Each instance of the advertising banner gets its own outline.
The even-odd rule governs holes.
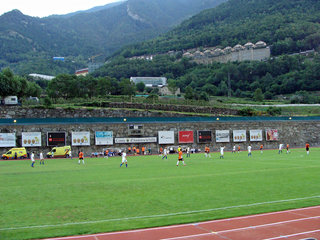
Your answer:
[[[233,142],[246,142],[246,130],[233,130]]]
[[[124,143],[156,143],[157,141],[157,137],[146,137],[142,138],[115,138],[115,142],[116,144],[119,143],[119,144]]]
[[[266,140],[269,141],[277,141],[278,139],[278,131],[275,129],[266,129]]]
[[[72,144],[72,146],[90,146],[90,132],[72,132],[71,140]]]
[[[194,143],[194,135],[193,131],[179,131],[179,143]]]
[[[0,133],[0,147],[15,147],[16,145],[16,137],[15,133]]]
[[[212,131],[210,130],[199,130],[197,131],[198,139],[198,143],[207,143],[212,142]]]
[[[47,146],[65,146],[66,144],[66,133],[64,132],[47,132]]]
[[[113,145],[113,132],[111,131],[103,131],[99,132],[95,132],[95,145]]]
[[[262,141],[262,130],[250,130],[250,141]]]
[[[216,130],[216,142],[230,142],[230,134],[229,130]]]
[[[174,144],[174,131],[159,131],[158,134],[159,144]]]
[[[41,132],[22,132],[22,147],[41,147]]]

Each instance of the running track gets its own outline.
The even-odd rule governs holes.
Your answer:
[[[57,240],[74,240],[78,239],[85,240],[210,240],[216,240],[220,239],[231,240],[281,240],[320,239],[320,206],[277,212],[246,216],[227,219],[210,221],[198,223],[178,225],[163,227],[135,230],[116,232],[97,234],[78,236],[73,236],[61,238],[53,238]]]

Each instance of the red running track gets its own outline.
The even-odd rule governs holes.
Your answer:
[[[217,220],[191,224],[176,225],[172,226],[134,230],[97,234],[78,236],[73,236],[53,239],[57,240],[74,240],[78,239],[85,240],[170,240],[216,240],[220,239],[231,240],[274,240],[278,239],[287,240],[296,240],[312,238],[320,240],[320,206],[311,207],[284,211],[239,217],[228,219]]]

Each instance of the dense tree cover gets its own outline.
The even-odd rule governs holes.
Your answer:
[[[35,73],[51,75],[56,75],[60,73],[66,73],[73,74],[76,68],[82,68],[83,63],[81,59],[76,58],[82,55],[86,60],[91,57],[102,53],[104,54],[94,61],[104,61],[106,57],[126,44],[131,44],[151,39],[159,35],[168,31],[188,17],[197,13],[204,9],[214,7],[218,4],[227,0],[207,0],[204,5],[202,0],[190,0],[186,1],[174,0],[129,0],[100,11],[81,13],[66,17],[55,17],[39,18],[23,15],[20,11],[16,10],[3,14],[0,18],[0,69],[8,66],[17,74],[26,74]],[[60,56],[69,58],[76,64],[56,64],[51,61],[54,56]]]
[[[291,94],[301,90],[310,91],[320,91],[320,56],[315,56],[312,60],[301,55],[295,55],[293,56],[283,56],[265,61],[255,61],[231,62],[223,64],[217,62],[207,65],[199,65],[184,58],[177,62],[174,57],[166,56],[157,56],[153,61],[137,60],[129,60],[119,59],[103,67],[98,71],[94,73],[94,77],[100,77],[109,76],[113,78],[129,78],[133,76],[140,76],[159,77],[164,76],[168,78],[168,82],[180,88],[182,92],[186,92],[186,98],[199,98],[202,91],[210,95],[228,95],[228,72],[230,76],[230,86],[233,96],[242,97],[253,97],[256,95],[256,100],[261,101],[261,92],[265,94],[266,98],[272,98],[272,96],[280,94]],[[256,94],[254,94],[257,89],[259,89]]]
[[[31,81],[27,81],[26,78],[20,76],[14,75],[12,71],[8,68],[6,68],[0,72],[0,94],[2,97],[11,96],[16,96],[20,99],[24,97],[30,97],[30,96],[39,98],[42,91],[41,87],[37,84],[36,83]]]
[[[272,55],[276,56],[282,54],[297,52],[314,48],[317,49],[320,43],[320,2],[316,0],[230,0],[215,8],[206,10],[194,16],[169,32],[157,38],[138,44],[127,46],[114,54],[114,56],[126,53],[127,56],[132,55],[141,55],[148,53],[166,52],[172,50],[180,50],[200,47],[219,46],[223,48],[229,46],[233,47],[237,44],[244,44],[248,42],[256,43],[261,40],[272,46]]]
[[[46,90],[48,96],[54,99],[62,98],[66,99],[75,98],[81,98],[104,97],[109,94],[114,95],[135,95],[136,89],[134,85],[130,80],[125,78],[120,81],[114,78],[106,77],[100,77],[96,78],[90,75],[84,76],[80,76],[65,74],[60,74],[50,81]]]

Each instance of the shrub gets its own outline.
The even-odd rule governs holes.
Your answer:
[[[239,110],[239,114],[242,116],[253,116],[257,115],[256,110],[251,107],[246,107],[244,108],[243,108]]]
[[[278,107],[268,107],[267,109],[267,113],[272,116],[274,116],[281,115],[282,113],[282,109]]]
[[[43,105],[47,107],[51,106],[52,105],[52,101],[51,98],[50,98],[47,96],[46,96],[43,101]]]

